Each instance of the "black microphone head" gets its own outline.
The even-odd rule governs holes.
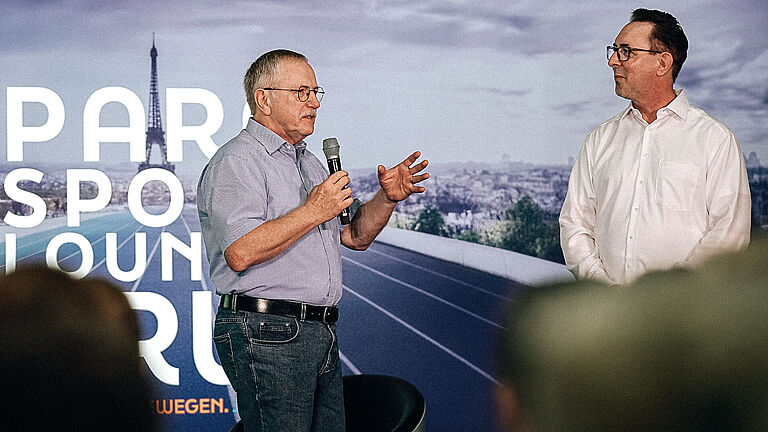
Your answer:
[[[323,151],[327,159],[338,158],[339,156],[339,145],[338,140],[334,137],[330,137],[332,138],[327,138],[323,140]]]

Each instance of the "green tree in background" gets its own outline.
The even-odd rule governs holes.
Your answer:
[[[472,230],[464,230],[466,231],[457,232],[455,236],[456,239],[460,240],[474,243],[483,244],[483,239],[480,233],[476,231]]]
[[[513,206],[506,211],[499,247],[552,261],[564,263],[559,243],[559,226],[557,221],[545,222],[546,214],[536,202],[528,196],[524,196]]]
[[[505,212],[505,222],[499,247],[533,256],[538,256],[537,241],[540,237],[544,236],[546,227],[543,220],[544,213],[538,205],[528,196],[525,196],[516,203]]]
[[[446,237],[450,237],[452,233],[452,229],[446,225],[438,207],[430,205],[426,205],[421,211],[416,219],[412,224],[411,229],[417,231]]]
[[[469,230],[457,232],[445,222],[438,207],[433,205],[426,205],[410,225],[410,229],[430,234],[448,237],[453,237],[460,240],[501,248],[560,263],[564,263],[559,241],[559,226],[557,220],[551,220],[553,216],[548,214],[532,199],[528,196],[524,196],[505,212],[504,220],[497,224],[485,227],[479,231]]]

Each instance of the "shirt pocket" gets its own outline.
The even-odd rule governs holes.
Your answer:
[[[677,211],[689,211],[692,206],[699,175],[699,168],[695,166],[684,163],[671,161],[661,160],[658,168],[655,189],[655,202],[667,208]]]

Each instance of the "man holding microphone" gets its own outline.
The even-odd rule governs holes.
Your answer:
[[[197,206],[213,282],[221,299],[214,327],[214,340],[223,367],[237,395],[239,413],[246,431],[343,431],[345,421],[339,357],[335,325],[342,288],[340,243],[353,250],[365,250],[387,223],[398,201],[426,190],[417,184],[428,178],[426,160],[416,163],[421,153],[415,152],[390,170],[378,165],[379,191],[364,205],[352,197],[347,171],[340,170],[329,175],[325,166],[306,149],[305,138],[313,133],[316,116],[324,91],[317,83],[314,71],[303,55],[287,50],[276,50],[263,54],[251,65],[244,78],[244,87],[252,115],[245,129],[219,149],[202,172],[198,186]],[[351,217],[350,225],[342,226],[337,216],[349,206]]]

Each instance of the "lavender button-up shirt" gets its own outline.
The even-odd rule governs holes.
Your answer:
[[[237,293],[260,298],[289,300],[319,305],[335,305],[341,297],[342,288],[340,242],[341,225],[336,217],[313,229],[276,257],[238,273],[229,268],[224,257],[224,251],[235,241],[263,223],[287,214],[305,202],[308,191],[328,177],[328,173],[321,161],[306,149],[306,144],[302,141],[293,146],[265,127],[251,119],[245,129],[219,149],[202,172],[198,185],[197,198],[198,213],[210,268],[210,276],[219,294]]]

